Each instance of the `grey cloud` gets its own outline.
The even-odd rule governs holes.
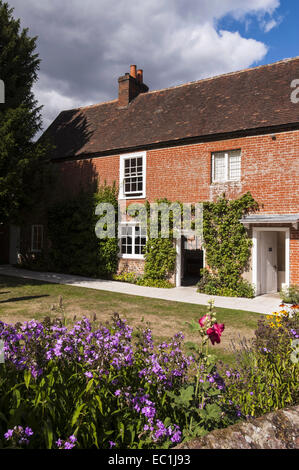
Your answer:
[[[129,64],[135,63],[144,70],[145,83],[152,89],[158,89],[249,66],[260,60],[266,55],[267,49],[263,43],[250,39],[243,38],[237,33],[217,32],[217,20],[226,14],[230,14],[240,18],[248,13],[262,15],[267,12],[271,14],[279,4],[278,0],[144,0],[140,2],[130,2],[122,0],[87,0],[83,2],[78,0],[10,0],[10,5],[15,8],[15,17],[20,17],[22,26],[29,27],[29,34],[38,36],[38,51],[42,60],[40,81],[34,88],[40,104],[44,104],[45,128],[65,106],[73,107],[117,98],[117,78],[128,71]]]

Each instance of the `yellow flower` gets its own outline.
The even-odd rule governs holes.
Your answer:
[[[288,312],[285,310],[281,310],[281,312],[280,313],[286,316],[288,316]]]

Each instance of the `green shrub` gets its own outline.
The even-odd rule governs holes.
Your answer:
[[[72,200],[62,201],[52,206],[48,211],[48,229],[51,246],[48,259],[48,268],[61,272],[86,276],[97,277],[109,277],[117,270],[119,249],[117,238],[97,239],[95,232],[95,228],[98,218],[95,214],[95,209],[98,204],[102,202],[112,203],[115,209],[117,218],[117,205],[118,192],[116,186],[108,186],[105,184],[100,187],[96,193],[86,191],[82,191],[76,196]]]
[[[198,286],[200,292],[212,295],[219,295],[245,297],[254,297],[254,290],[246,280],[242,279],[242,274],[248,269],[251,252],[252,241],[248,236],[245,227],[240,221],[245,215],[258,209],[258,205],[249,192],[238,199],[234,200],[227,200],[224,195],[215,202],[205,202],[203,214],[203,228],[204,244],[206,256],[206,262],[209,267],[209,272],[205,269],[202,278]]]
[[[145,276],[150,279],[162,280],[166,280],[169,275],[173,273],[175,267],[176,251],[172,239],[160,238],[154,239],[149,239],[146,244],[145,259]]]
[[[288,406],[299,404],[299,391],[298,387],[299,375],[299,365],[294,359],[294,338],[299,337],[299,319],[298,312],[293,311],[291,316],[284,312],[259,321],[258,327],[255,333],[255,338],[251,346],[238,353],[237,368],[225,370],[220,367],[220,372],[226,375],[226,399],[230,403],[234,403],[238,408],[241,417],[258,416]]]
[[[145,216],[147,220],[140,221],[147,226],[147,239],[144,256],[145,260],[144,277],[148,280],[147,282],[151,282],[151,280],[168,280],[174,272],[176,260],[176,250],[174,245],[173,230],[173,212],[170,210],[168,219],[169,225],[169,238],[162,237],[162,226],[161,213],[158,214],[158,235],[155,239],[150,237],[150,226],[151,222],[150,205],[148,201],[146,201],[146,212]],[[169,206],[172,204],[165,198],[163,199],[157,199],[154,203],[161,204],[165,204]],[[136,217],[138,209],[136,206]],[[168,284],[165,282],[163,288]],[[134,205],[133,203],[131,208],[132,210]],[[151,284],[142,284],[145,285],[153,285]]]
[[[150,287],[165,288],[171,288],[176,287],[170,281],[163,279],[151,279],[147,277],[142,277],[137,280],[136,284],[142,286]]]
[[[299,286],[297,285],[292,285],[290,286],[285,288],[281,290],[280,295],[281,298],[283,302],[291,304],[299,304]]]
[[[218,276],[211,273],[206,269],[201,270],[202,276],[200,280],[197,285],[197,291],[203,293],[210,295],[214,295],[234,297],[240,297],[253,298],[255,295],[254,287],[246,280],[240,277],[233,287],[224,286]]]
[[[224,392],[221,379],[215,372],[215,366],[204,360],[206,353],[201,353],[201,362],[185,355],[182,349],[183,336],[180,332],[167,342],[155,345],[149,328],[139,328],[133,337],[133,330],[115,313],[111,323],[97,326],[85,318],[69,328],[59,320],[45,319],[41,324],[33,321],[13,326],[0,322],[0,338],[5,344],[5,363],[0,365],[0,448],[27,446],[31,448],[61,448],[63,442],[75,442],[76,447],[85,449],[96,448],[105,449],[113,447],[118,449],[169,448],[191,435],[202,435],[211,430],[230,424],[237,417],[226,410],[226,406],[217,403]],[[10,437],[20,425],[24,429],[32,429],[33,433],[28,436],[28,445]]]
[[[39,253],[28,253],[20,254],[20,258],[19,263],[14,266],[24,269],[28,269],[31,270],[42,271],[47,268],[48,262],[48,258],[43,251]]]
[[[138,275],[135,273],[128,272],[130,273],[122,273],[118,275],[113,275],[113,279],[117,281],[127,282],[130,283],[142,286],[150,287],[167,288],[173,288],[174,286],[170,281],[162,279],[151,279],[145,276]]]
[[[137,283],[138,277],[136,273],[129,272],[127,273],[123,273],[115,275],[112,276],[113,280],[130,283],[135,284]]]

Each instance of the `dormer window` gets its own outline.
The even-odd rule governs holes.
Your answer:
[[[145,187],[146,183],[145,179],[146,169],[146,155],[145,151],[140,153],[128,154],[120,156],[120,199],[126,199],[145,198]]]

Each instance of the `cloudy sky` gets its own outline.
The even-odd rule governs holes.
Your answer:
[[[296,45],[298,41],[297,22],[299,11],[299,2],[292,0],[138,0],[134,1],[124,0],[6,0],[15,9],[14,16],[20,18],[22,27],[28,27],[30,36],[38,35],[38,51],[42,60],[39,78],[34,90],[39,103],[43,105],[44,129],[48,126],[61,110],[117,98],[117,78],[129,71],[129,64],[135,64],[144,70],[144,80],[151,90],[164,88],[215,75],[275,61],[285,58],[299,55]]]

